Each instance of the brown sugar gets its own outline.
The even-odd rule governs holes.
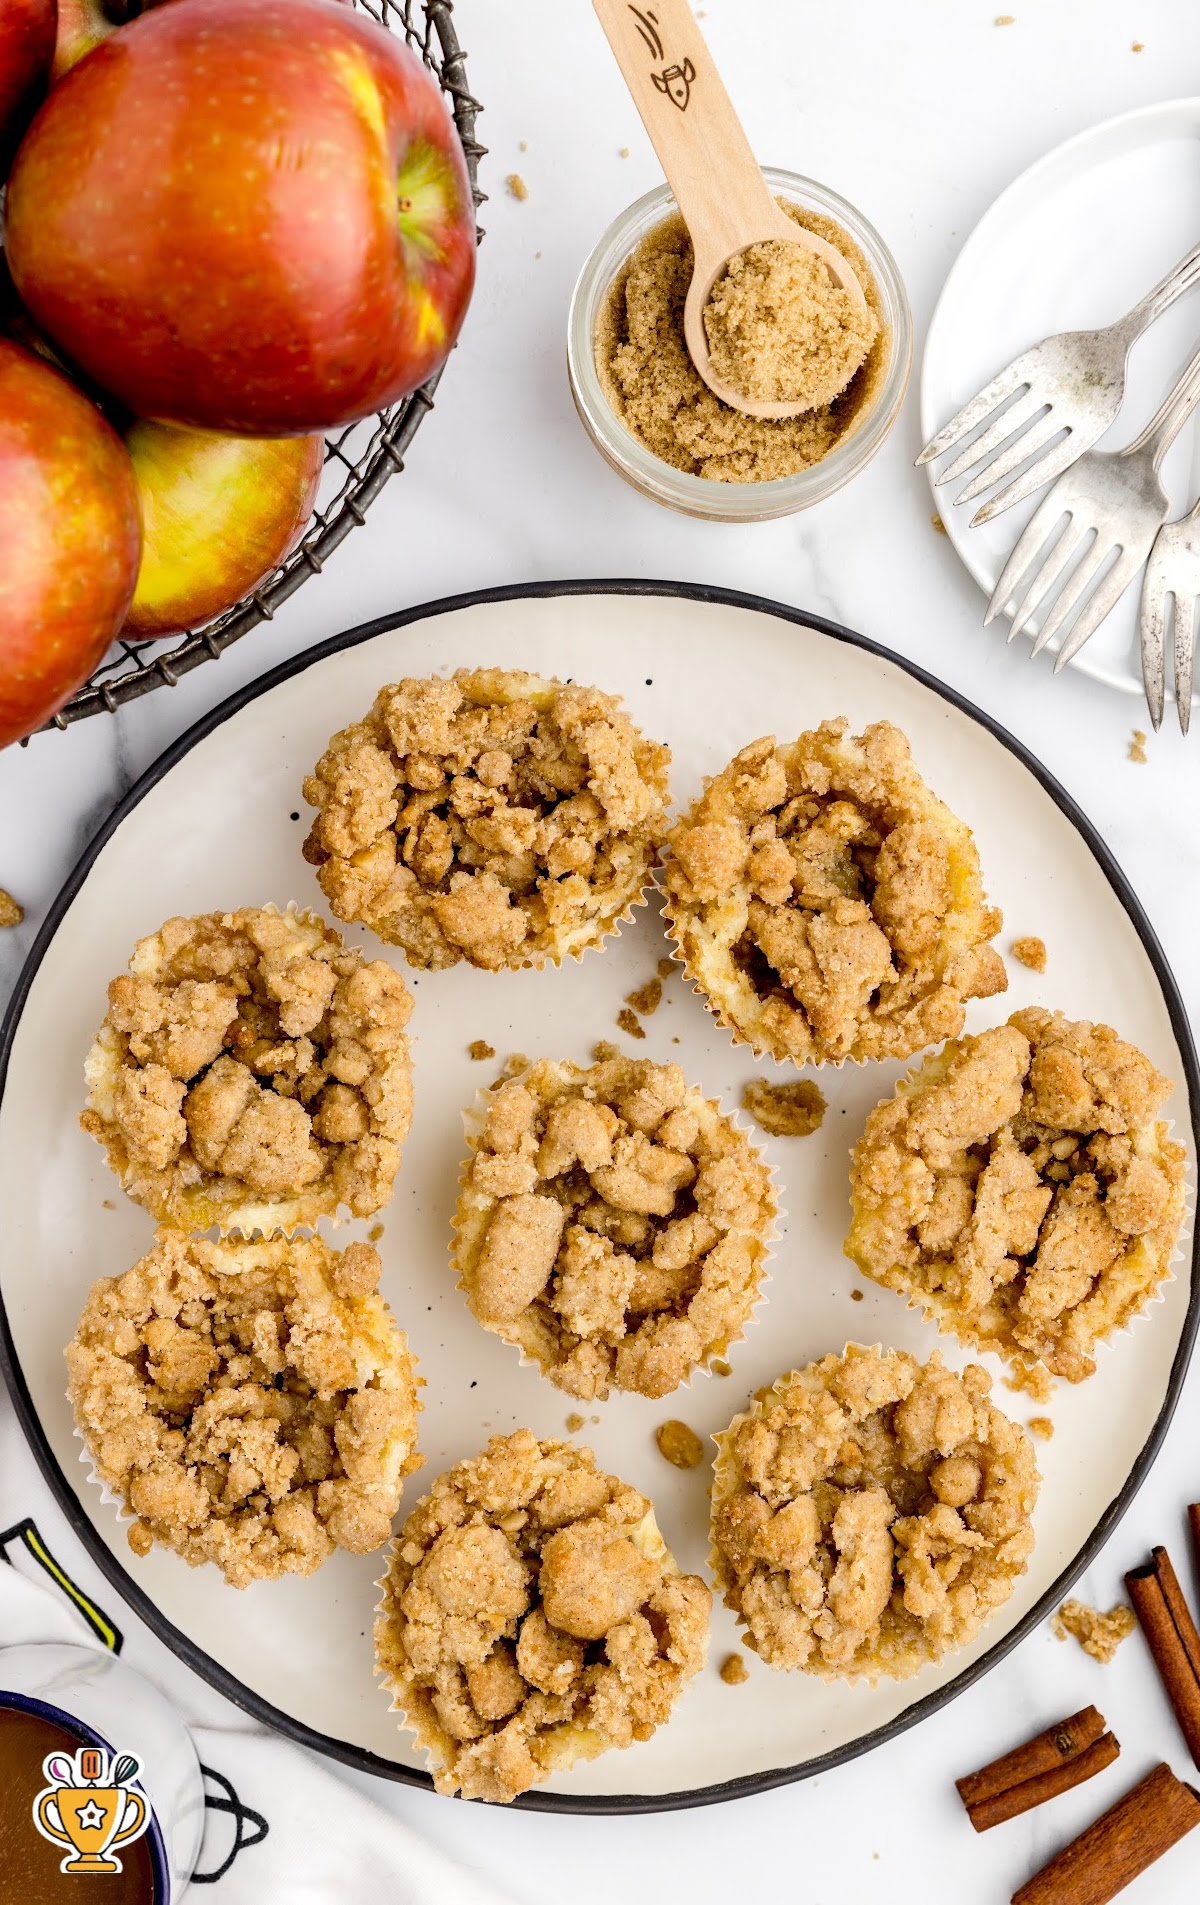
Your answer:
[[[1084,1651],[1101,1664],[1110,1663],[1120,1645],[1135,1629],[1137,1624],[1133,1609],[1121,1603],[1104,1613],[1076,1599],[1066,1600],[1050,1621],[1051,1629],[1057,1639],[1065,1640],[1069,1635],[1078,1640]]]
[[[495,1048],[484,1040],[478,1039],[471,1042],[468,1047],[469,1057],[474,1061],[486,1061],[495,1056]]]
[[[454,1465],[416,1506],[393,1544],[375,1628],[376,1664],[403,1720],[428,1754],[436,1791],[503,1804],[568,1765],[651,1737],[706,1658],[711,1593],[699,1576],[680,1573],[657,1528],[651,1503],[638,1490],[599,1469],[589,1449],[520,1432],[492,1439],[480,1456]]]
[[[890,340],[881,327],[881,303],[865,257],[841,227],[817,214],[783,204],[795,221],[833,244],[854,268],[878,330],[867,356],[839,397],[792,418],[777,420],[750,417],[719,400],[697,373],[684,341],[683,310],[692,274],[693,252],[684,219],[674,213],[646,235],[614,279],[598,323],[595,347],[598,378],[615,415],[647,450],[675,468],[718,482],[763,482],[793,475],[818,463],[862,422],[880,390],[890,354]]]
[[[1024,936],[1013,940],[1011,950],[1014,958],[1029,969],[1038,973],[1044,973],[1047,965],[1047,950],[1044,940],[1035,936]]]
[[[1166,1276],[1184,1215],[1186,1153],[1157,1114],[1173,1088],[1147,1057],[1108,1027],[1029,1007],[981,1034],[948,1044],[900,1083],[893,1096],[873,1110],[851,1160],[852,1225],[845,1249],[866,1275],[912,1299],[959,1340],[1002,1355],[1017,1369],[1037,1366],[1075,1383],[1095,1372],[1094,1347],[1136,1317]]]
[[[764,1388],[716,1441],[709,1560],[728,1606],[746,1626],[748,1641],[768,1667],[836,1678],[904,1678],[970,1641],[1009,1597],[1034,1548],[1032,1513],[1039,1485],[1032,1445],[1024,1432],[989,1401],[991,1377],[976,1363],[954,1373],[935,1352],[924,1366],[904,1352],[850,1346]]]
[[[127,1534],[133,1551],[145,1555],[157,1540],[192,1563],[214,1562],[232,1585],[314,1571],[339,1547],[365,1554],[387,1541],[405,1477],[416,1468],[416,1380],[406,1338],[375,1289],[382,1268],[376,1250],[356,1242],[337,1252],[317,1237],[216,1243],[163,1226],[147,1256],[123,1276],[94,1283],[67,1355],[71,1404],[98,1475],[136,1517]]]
[[[770,1135],[802,1137],[810,1135],[821,1127],[827,1108],[826,1099],[814,1081],[801,1080],[788,1084],[775,1084],[756,1078],[745,1085],[740,1105]]]
[[[23,922],[25,915],[24,908],[5,889],[0,889],[0,928],[15,927]]]
[[[711,290],[703,315],[711,367],[717,379],[746,400],[796,404],[805,412],[831,404],[844,390],[865,359],[880,327],[875,313],[834,280],[824,259],[810,246],[769,239],[751,246],[731,259]]]
[[[700,1437],[686,1423],[672,1418],[659,1426],[655,1432],[655,1441],[663,1458],[677,1468],[688,1470],[699,1467],[704,1458],[704,1446]]]
[[[652,1397],[663,1396],[741,1335],[758,1296],[776,1208],[768,1168],[748,1137],[673,1066],[619,1056],[589,1068],[542,1059],[468,1113],[470,1151],[455,1216],[454,1264],[476,1321],[522,1350],[559,1388],[581,1399],[605,1399],[610,1385]]]
[[[726,1685],[735,1686],[745,1683],[749,1677],[749,1672],[743,1655],[735,1651],[726,1657],[719,1670],[719,1676]]]

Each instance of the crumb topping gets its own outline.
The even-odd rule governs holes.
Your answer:
[[[622,1007],[616,1015],[616,1024],[627,1036],[637,1040],[643,1040],[646,1036],[645,1031],[634,1011],[627,1007]]]
[[[558,1387],[582,1399],[606,1398],[610,1386],[661,1397],[741,1335],[758,1293],[775,1211],[768,1168],[743,1132],[686,1081],[680,1067],[617,1056],[585,1070],[568,1062],[538,1061],[523,1076],[491,1092],[467,1122],[471,1148],[455,1219],[454,1264],[476,1320],[525,1352]]]
[[[830,1678],[904,1677],[968,1642],[1008,1597],[1033,1548],[1032,1512],[1039,1484],[1032,1446],[1022,1430],[988,1400],[992,1379],[976,1364],[955,1375],[935,1353],[925,1366],[906,1353],[849,1346],[766,1388],[719,1440],[713,1495],[711,1563],[727,1603],[747,1628],[747,1642],[772,1669],[798,1669]]]
[[[598,1470],[591,1450],[518,1432],[492,1438],[484,1452],[442,1474],[407,1519],[391,1550],[375,1631],[377,1665],[398,1709],[431,1759],[435,1788],[503,1804],[574,1761],[647,1738],[667,1719],[683,1685],[705,1662],[711,1594],[698,1576],[680,1574],[659,1533],[650,1502],[634,1488]]]
[[[480,1062],[488,1060],[495,1056],[495,1048],[486,1041],[481,1039],[471,1041],[468,1047],[469,1057],[474,1061]]]
[[[1183,1219],[1186,1153],[1155,1116],[1173,1088],[1146,1056],[1105,1025],[1069,1020],[1062,1014],[1031,1007],[977,1036],[952,1043],[900,1083],[893,1097],[873,1110],[852,1159],[852,1224],[845,1251],[867,1275],[910,1297],[962,1340],[994,1351],[1034,1377],[1021,1385],[1043,1400],[1036,1366],[1076,1383],[1095,1371],[1094,1345],[1130,1321],[1166,1276]]]
[[[905,1056],[963,1029],[965,1000],[1004,990],[1008,982],[1001,957],[988,942],[1001,927],[1001,913],[986,905],[974,839],[969,830],[926,786],[913,763],[906,736],[888,722],[875,723],[855,738],[838,718],[782,747],[768,736],[743,749],[670,832],[667,918],[690,978],[704,992],[717,1018],[756,1051],[801,1064]]]
[[[882,327],[882,306],[867,259],[846,232],[833,221],[781,201],[782,208],[800,225],[831,242],[854,268],[877,329],[865,361],[835,399],[786,420],[751,417],[720,400],[702,380],[691,359],[683,329],[684,308],[693,273],[694,254],[686,224],[677,212],[659,223],[641,241],[614,278],[598,320],[595,341],[595,367],[604,394],[616,417],[643,447],[672,467],[709,480],[738,483],[772,481],[811,468],[854,432],[866,418],[884,382],[892,348],[890,336]]]
[[[412,966],[441,970],[465,959],[486,970],[543,965],[598,944],[642,898],[664,826],[669,750],[642,737],[616,698],[591,688],[493,668],[459,672],[448,679],[407,679],[380,690],[367,717],[336,734],[302,789],[307,802],[319,810],[303,849],[337,918],[361,922],[404,951]]]
[[[7,890],[0,888],[0,928],[10,928],[20,925],[25,917],[25,909]]]
[[[1072,1597],[1064,1602],[1050,1622],[1051,1630],[1057,1639],[1064,1640],[1070,1636],[1074,1637],[1088,1655],[1102,1664],[1110,1663],[1122,1641],[1135,1631],[1137,1623],[1132,1607],[1120,1603],[1105,1614]]]
[[[413,1005],[404,981],[382,960],[367,962],[316,915],[247,907],[236,912],[174,919],[136,945],[128,972],[110,982],[107,1013],[84,1067],[90,1094],[80,1124],[102,1144],[124,1189],[157,1218],[195,1227],[290,1228],[346,1206],[358,1217],[375,1213],[389,1198],[412,1113],[410,1054],[404,1030]]]
[[[781,1086],[756,1077],[743,1088],[741,1107],[770,1135],[802,1137],[813,1134],[822,1124],[827,1108],[826,1099],[815,1082],[803,1080]]]
[[[713,287],[702,315],[711,367],[718,380],[744,398],[774,403],[797,403],[805,412],[833,404],[865,361],[880,328],[876,313],[834,280],[824,258],[810,246],[772,239],[752,245],[731,259]]]
[[[1047,960],[1047,950],[1044,940],[1035,936],[1024,936],[1013,940],[1011,949],[1013,956],[1021,964],[1038,973],[1042,973],[1046,970]]]
[[[656,975],[639,988],[627,995],[626,1003],[642,1016],[651,1016],[658,1009],[662,995],[662,979]]]
[[[1039,1415],[1031,1418],[1027,1425],[1031,1433],[1043,1440],[1051,1440],[1054,1434],[1054,1424],[1051,1418]]]
[[[744,1657],[737,1651],[726,1656],[719,1670],[719,1675],[723,1683],[732,1686],[743,1684],[749,1679],[749,1673]]]
[[[416,1448],[417,1383],[406,1337],[375,1288],[382,1268],[376,1250],[360,1242],[336,1252],[317,1237],[215,1243],[164,1225],[147,1256],[121,1277],[94,1282],[67,1356],[70,1400],[98,1475],[136,1517],[127,1535],[134,1552],[145,1555],[156,1540],[196,1565],[211,1560],[232,1585],[314,1571],[339,1547],[366,1554],[387,1541],[405,1477],[422,1464]]]
[[[678,1469],[690,1470],[700,1466],[704,1459],[704,1445],[700,1437],[685,1423],[677,1419],[670,1419],[655,1430],[655,1441],[662,1457]]]

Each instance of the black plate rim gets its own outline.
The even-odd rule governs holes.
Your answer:
[[[663,580],[577,578],[500,586],[443,597],[368,621],[319,643],[241,687],[192,725],[149,766],[98,828],[52,904],[20,973],[0,1029],[0,1103],[6,1082],[11,1049],[29,991],[58,927],[107,842],[142,799],[202,740],[255,699],[328,657],[372,639],[455,611],[520,600],[596,595],[659,597],[732,607],[768,615],[859,649],[908,675],[987,731],[1031,773],[1084,840],[1133,924],[1160,985],[1185,1072],[1193,1143],[1200,1156],[1200,1069],[1183,999],[1156,933],[1126,876],[1102,837],[1071,795],[1020,741],[985,711],[912,661],[834,620],[750,593],[712,585]],[[729,1801],[821,1775],[887,1743],[959,1697],[1008,1655],[1046,1617],[1103,1546],[1146,1479],[1175,1411],[1200,1323],[1200,1229],[1193,1232],[1189,1304],[1161,1410],[1128,1476],[1079,1553],[1016,1627],[945,1686],[919,1700],[883,1726],[813,1759],[700,1787],[663,1794],[573,1795],[534,1791],[512,1802],[521,1810],[604,1816],[679,1810]],[[298,1722],[237,1680],[164,1617],[96,1532],[48,1444],[20,1368],[0,1290],[0,1363],[19,1421],[48,1486],[92,1561],[157,1637],[184,1663],[248,1714],[290,1740],[362,1772],[432,1791],[430,1776]]]

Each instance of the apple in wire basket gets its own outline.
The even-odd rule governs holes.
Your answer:
[[[367,16],[333,0],[171,0],[114,31],[56,85],[17,154],[8,190],[6,241],[13,278],[31,315],[70,360],[137,415],[187,426],[254,436],[307,435],[340,427],[400,399],[439,369],[457,337],[474,286],[475,217],[461,144],[437,83],[404,42]]]
[[[180,429],[138,420],[124,433],[142,505],[143,549],[136,587],[123,632],[131,639],[161,637],[203,625],[235,605],[284,560],[304,532],[316,501],[324,459],[324,439],[320,436],[256,439]]]
[[[59,371],[9,338],[0,338],[0,747],[40,727],[91,673],[123,623],[134,589],[142,546],[138,499],[131,460],[120,438],[95,405]]]
[[[6,169],[18,142],[44,90],[55,45],[55,0],[4,0],[0,7],[0,178]]]

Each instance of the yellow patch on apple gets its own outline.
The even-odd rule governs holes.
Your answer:
[[[238,438],[139,420],[126,432],[125,443],[133,465],[142,512],[143,550],[136,588],[123,632],[139,639],[169,635],[204,625],[236,604],[280,564],[299,539],[313,512],[323,464],[324,444],[321,436],[275,439]]]

